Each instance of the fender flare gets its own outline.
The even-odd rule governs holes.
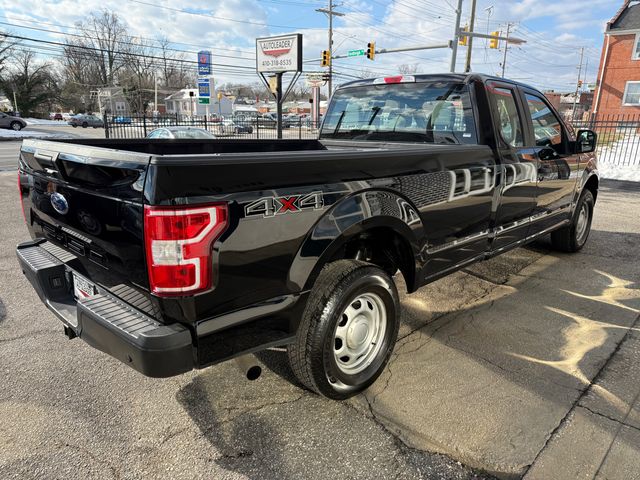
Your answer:
[[[421,250],[423,241],[426,237],[424,227],[418,211],[410,201],[395,192],[384,190],[367,190],[347,197],[338,202],[319,219],[307,235],[296,253],[289,270],[288,279],[289,287],[298,291],[306,291],[311,288],[324,265],[352,239],[365,231],[380,227],[390,229],[408,243],[415,262],[421,262]]]

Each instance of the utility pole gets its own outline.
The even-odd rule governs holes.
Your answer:
[[[154,71],[154,112],[157,116],[158,108],[158,82],[157,75]]]
[[[14,113],[19,111],[18,109],[16,95],[15,88],[13,91],[13,107]]]
[[[458,0],[458,3],[456,11],[456,21],[455,25],[454,36],[452,44],[452,54],[450,70],[451,73],[454,73],[456,68],[457,55],[459,36],[460,25],[462,12],[463,0]]]
[[[489,35],[490,31],[490,19],[493,13],[494,7],[493,5],[490,6],[484,9],[487,14],[487,23],[486,34]],[[487,61],[488,57],[488,49],[490,40],[489,42],[488,38],[485,42],[484,58],[485,62]]]
[[[469,35],[468,40],[467,53],[466,58],[465,73],[471,72],[471,61],[472,55],[473,41],[474,37]],[[470,22],[469,31],[473,33],[474,31],[476,12],[476,8],[477,0],[472,0],[471,9],[471,15]]]
[[[505,42],[504,55],[502,65],[502,73],[501,77],[504,78],[505,76],[506,65],[507,55],[509,46],[509,42],[508,40]],[[512,25],[511,23],[507,23],[507,27],[506,36],[507,40],[509,38],[510,34],[510,30]]]
[[[330,58],[333,58],[333,16],[340,17],[344,16],[344,13],[335,12],[333,8],[334,8],[333,0],[328,0],[328,7],[316,9],[317,12],[325,13],[328,17],[329,22],[328,37],[328,49],[330,54]],[[332,89],[332,74],[333,66],[331,61],[329,62],[328,81],[327,83],[328,87],[328,97],[331,97]]]
[[[584,56],[584,47],[581,47],[580,58],[580,62],[578,68],[578,78],[576,84],[575,94],[574,98],[572,114],[572,119],[575,119],[576,110],[578,101],[579,90],[582,76],[582,68]]]

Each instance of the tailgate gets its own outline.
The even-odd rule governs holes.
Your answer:
[[[32,238],[43,238],[47,240],[43,245],[91,284],[96,284],[143,310],[149,311],[148,282],[145,263],[143,233],[143,190],[149,159],[149,155],[52,141],[24,140],[20,154],[19,182],[25,219]]]

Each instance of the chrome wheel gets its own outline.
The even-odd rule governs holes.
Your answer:
[[[587,232],[589,223],[589,208],[586,203],[582,203],[578,216],[576,223],[576,240],[578,244],[581,244]]]
[[[385,305],[381,297],[374,293],[364,293],[352,300],[342,314],[334,336],[334,355],[337,366],[342,373],[349,375],[354,375],[363,371],[372,363],[379,353],[383,343],[387,326],[387,318]]]

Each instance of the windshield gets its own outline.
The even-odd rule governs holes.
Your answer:
[[[436,82],[370,85],[344,88],[335,92],[322,127],[320,138],[384,141],[406,141],[448,144],[477,144],[476,129],[467,85],[443,81]]]

